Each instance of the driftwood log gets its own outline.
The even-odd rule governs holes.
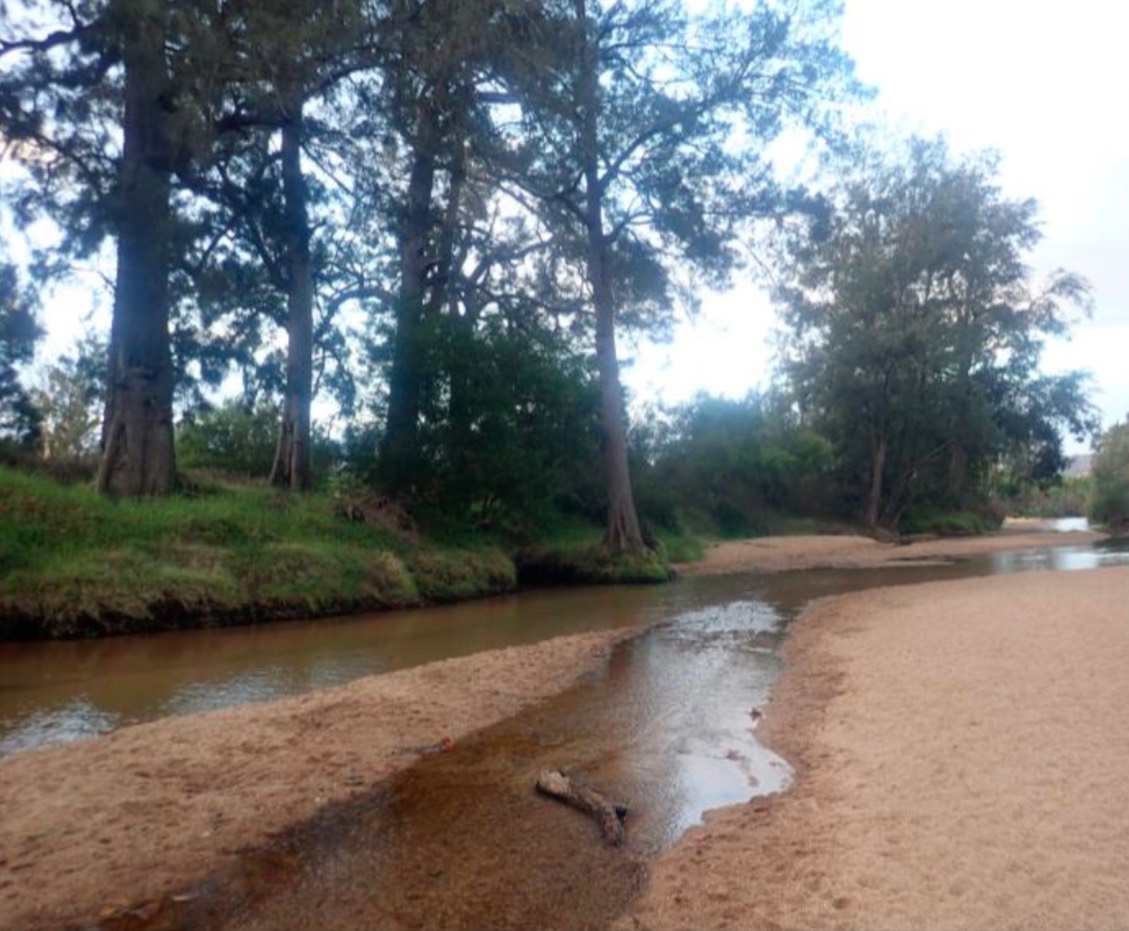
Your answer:
[[[600,826],[604,839],[614,847],[622,844],[624,837],[624,821],[628,811],[626,807],[611,802],[596,790],[576,782],[559,771],[542,771],[537,782],[537,791],[562,801],[594,818]]]

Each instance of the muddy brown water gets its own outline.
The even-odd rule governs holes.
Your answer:
[[[128,724],[278,698],[428,662],[585,631],[653,623],[731,596],[729,581],[697,578],[658,588],[610,588],[540,591],[431,609],[214,630],[186,631],[56,643],[0,643],[0,756],[40,746],[97,736]],[[1125,548],[1065,546],[1047,550],[1001,552],[926,571],[927,578],[950,578],[1034,569],[1077,569],[1129,561]],[[892,571],[798,572],[743,585],[746,595],[788,612],[814,598],[850,587],[916,581],[903,568]]]
[[[453,752],[424,759],[372,792],[325,809],[307,823],[295,826],[265,849],[245,852],[237,866],[164,903],[159,914],[131,926],[150,928],[595,928],[606,927],[640,889],[648,860],[675,840],[707,810],[782,789],[791,777],[788,765],[757,742],[751,709],[764,705],[779,668],[779,650],[789,621],[813,598],[870,587],[1043,568],[1073,569],[1129,560],[1127,551],[1070,547],[1037,553],[997,554],[946,565],[685,579],[669,587],[536,593],[431,612],[348,622],[309,622],[252,643],[277,647],[251,661],[237,631],[201,635],[225,648],[216,667],[205,644],[188,664],[163,664],[164,674],[133,679],[127,665],[113,665],[119,715],[157,716],[183,689],[215,687],[240,700],[242,683],[258,669],[282,669],[288,656],[298,689],[434,658],[599,627],[651,624],[650,631],[615,648],[605,666],[570,690],[462,741]],[[595,823],[532,792],[538,772],[561,767],[629,806],[627,842],[620,850],[602,845]],[[70,675],[96,697],[92,672]],[[131,680],[145,683],[136,704],[126,701]],[[103,644],[47,645],[21,647],[95,647]],[[134,639],[156,642],[193,634]],[[390,622],[386,639],[372,629]]]

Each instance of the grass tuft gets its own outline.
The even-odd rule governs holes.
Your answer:
[[[532,547],[520,551],[516,557],[519,580],[524,584],[555,585],[592,583],[597,584],[653,584],[669,581],[672,573],[664,553],[649,550],[618,552],[609,551],[598,543],[574,543],[555,543]]]

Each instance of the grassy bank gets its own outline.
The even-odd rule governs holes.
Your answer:
[[[670,563],[694,561],[705,557],[705,543],[703,539],[688,533],[660,533],[649,551],[618,554],[610,553],[601,546],[603,530],[579,519],[562,519],[546,531],[544,538],[518,548],[515,557],[519,580],[524,585],[619,584],[652,584],[665,582],[673,578]]]
[[[394,515],[366,515],[326,494],[290,495],[257,485],[210,484],[164,499],[109,501],[86,486],[63,485],[47,477],[0,466],[0,639],[65,638],[331,615],[470,599],[514,590],[520,584],[653,583],[670,579],[667,552],[612,556],[600,549],[598,528],[578,524],[554,529],[547,540],[517,549],[469,532],[444,534],[442,544],[398,527]],[[668,537],[671,560],[701,558],[702,546],[694,537]]]
[[[512,590],[517,584],[514,562],[501,548],[490,546],[443,547],[337,514],[333,499],[325,495],[291,496],[260,487],[208,489],[208,493],[157,500],[113,502],[84,487],[65,487],[47,479],[0,467],[0,638],[67,637],[344,613],[462,599]]]

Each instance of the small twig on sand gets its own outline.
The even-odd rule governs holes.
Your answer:
[[[605,840],[614,847],[622,844],[625,835],[624,822],[628,811],[625,806],[612,803],[596,790],[577,783],[559,771],[542,771],[537,783],[537,790],[543,794],[556,798],[594,818],[600,826]]]

